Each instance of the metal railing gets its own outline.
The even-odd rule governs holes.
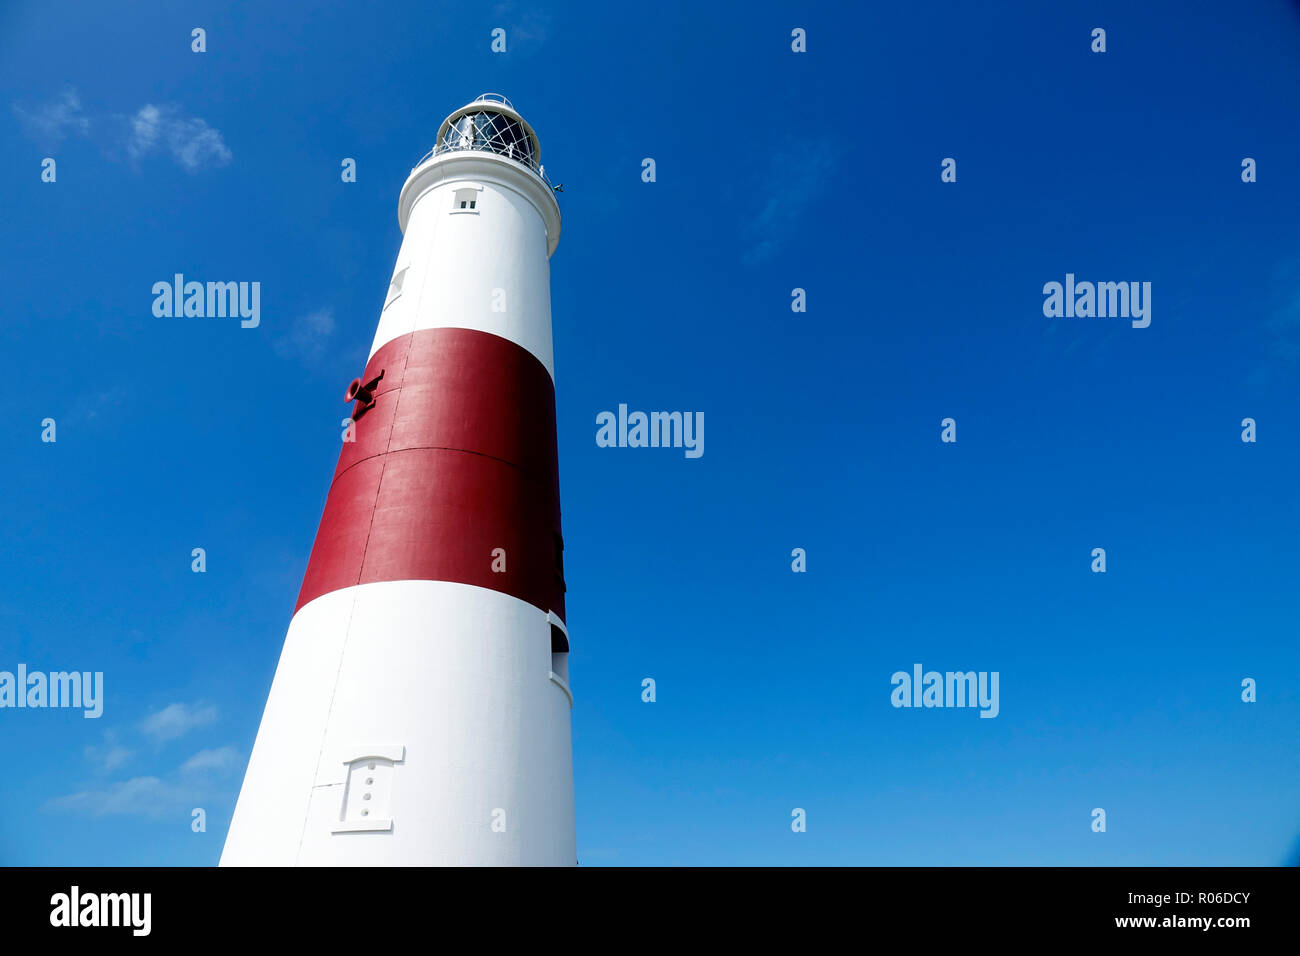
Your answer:
[[[487,92],[477,96],[473,103],[486,102],[502,104],[515,111],[513,104],[508,98],[501,94]]]
[[[422,157],[412,169],[414,171],[435,156],[452,152],[471,151],[488,152],[509,160],[527,169],[536,175],[550,188],[555,189],[544,170],[544,165],[533,162],[531,158],[519,157],[493,148],[487,144],[481,144],[470,143],[463,145],[459,141],[450,143],[441,143],[436,145]]]
[[[447,153],[465,151],[489,152],[521,165],[539,178],[554,191],[556,187],[552,185],[542,165],[535,160],[537,145],[535,136],[519,116],[510,100],[502,94],[482,93],[475,100],[455,112],[439,131],[439,141],[417,163],[412,172],[435,157]],[[488,115],[506,122],[506,127],[495,126],[490,120],[486,126],[487,138],[479,138],[484,129],[472,121],[468,132],[463,130],[457,135],[456,127],[466,115]],[[527,137],[530,142],[528,150],[516,150],[515,146],[519,141],[518,137],[507,139],[504,135],[505,129],[513,129]],[[474,114],[472,107],[481,103],[489,107],[478,114]],[[494,110],[491,106],[505,106],[513,116]]]

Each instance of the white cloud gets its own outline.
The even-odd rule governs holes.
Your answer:
[[[179,772],[186,774],[205,771],[224,772],[237,768],[241,762],[239,751],[235,747],[229,745],[218,748],[202,750],[196,753],[182,764]]]
[[[79,396],[73,406],[70,418],[79,421],[92,421],[104,414],[110,416],[124,403],[129,394],[123,386],[112,386],[106,390]]]
[[[54,99],[30,109],[18,103],[11,104],[14,112],[29,137],[43,147],[56,147],[70,132],[88,136],[91,122],[84,114],[78,92],[73,88],[67,88]]]
[[[335,327],[334,317],[331,309],[321,309],[296,319],[289,332],[274,341],[273,347],[276,354],[284,358],[297,358],[309,364],[315,364],[324,357]]]
[[[1270,288],[1269,301],[1260,324],[1261,339],[1265,346],[1264,353],[1254,364],[1247,377],[1249,384],[1268,387],[1279,377],[1289,380],[1293,373],[1292,366],[1300,360],[1300,289],[1300,255],[1291,255],[1276,264]]]
[[[44,805],[45,809],[98,816],[129,815],[171,819],[215,797],[225,798],[231,774],[242,766],[243,758],[233,745],[198,750],[174,770],[161,775],[139,775],[104,786],[90,788],[50,799]],[[147,716],[137,727],[141,732],[159,743],[177,739],[194,729],[214,722],[219,714],[215,705],[174,703]],[[121,744],[117,730],[103,731],[103,744],[85,747],[85,756],[96,765],[97,770],[113,770],[125,766],[133,752]]]
[[[515,2],[497,3],[493,9],[494,25],[506,30],[507,50],[514,50],[516,45],[530,51],[543,45],[550,35],[551,15],[533,10],[529,10],[520,15]]]
[[[102,746],[91,745],[86,747],[84,752],[87,759],[98,765],[101,769],[108,771],[116,769],[124,764],[131,755],[132,751],[119,743],[116,731],[108,730],[103,733],[103,742]]]
[[[1280,263],[1275,270],[1274,293],[1274,307],[1272,313],[1265,321],[1265,327],[1272,336],[1271,351],[1273,357],[1287,361],[1293,361],[1300,358],[1300,291],[1300,255]]]
[[[233,784],[221,781],[242,765],[242,759],[235,746],[226,746],[198,751],[174,771],[163,776],[137,776],[99,788],[87,789],[47,800],[44,809],[97,816],[122,815],[165,818],[181,815],[215,797],[224,797],[223,791]],[[115,745],[112,733],[106,733],[107,748],[87,748],[87,755],[103,760],[106,767],[121,765],[128,751]],[[170,708],[158,714],[167,714]]]
[[[201,118],[186,115],[173,105],[145,104],[129,117],[117,115],[103,117],[109,122],[92,121],[83,109],[78,90],[69,87],[54,98],[31,108],[16,101],[10,105],[28,137],[44,149],[55,150],[70,133],[91,137],[92,128],[96,130],[95,140],[109,158],[138,166],[143,159],[156,153],[166,153],[187,172],[194,173],[206,168],[228,165],[233,157],[220,132]]]
[[[775,153],[757,194],[767,197],[763,207],[749,223],[748,231],[754,243],[743,257],[747,264],[758,264],[773,255],[823,192],[837,161],[833,144],[830,140],[811,141],[804,149]]]
[[[157,143],[161,125],[161,114],[157,107],[146,105],[130,120],[130,137],[127,144],[128,153],[137,161],[153,151]]]
[[[140,725],[142,731],[159,742],[177,739],[197,727],[212,723],[216,720],[217,710],[215,706],[207,705],[196,705],[192,706],[181,703],[175,703],[148,716]]]
[[[138,815],[152,817],[163,817],[184,811],[193,802],[192,792],[156,777],[135,777],[98,790],[86,790],[52,799],[45,805],[49,809],[88,814],[94,816],[119,815]]]
[[[194,173],[203,168],[227,165],[231,160],[233,155],[225,143],[219,131],[211,127],[201,118],[182,115],[176,107],[145,104],[129,121],[129,132],[126,147],[128,155],[134,164],[161,148],[167,150],[178,164],[188,172]]]

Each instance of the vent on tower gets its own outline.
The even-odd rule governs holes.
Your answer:
[[[344,761],[347,771],[339,818],[332,828],[333,833],[375,831],[388,831],[392,829],[391,800],[395,765],[405,760],[405,746],[372,746],[355,748],[354,755]]]

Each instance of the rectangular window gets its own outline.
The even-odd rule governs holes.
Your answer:
[[[396,273],[391,281],[387,296],[385,301],[384,310],[397,298],[401,295],[403,285],[405,276],[409,267],[403,267]]]
[[[476,212],[477,202],[477,195],[481,188],[477,186],[471,186],[454,189],[452,213],[465,213]]]
[[[551,653],[551,669],[548,675],[551,682],[557,685],[567,698],[572,709],[573,703],[573,696],[568,680],[568,650]]]

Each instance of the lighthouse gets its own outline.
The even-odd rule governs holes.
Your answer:
[[[221,865],[574,865],[576,858],[568,664],[548,264],[559,240],[561,216],[534,131],[505,97],[487,93],[446,117],[431,151],[412,170],[399,193],[398,221],[403,237],[364,372],[345,390],[343,444],[221,858]]]

